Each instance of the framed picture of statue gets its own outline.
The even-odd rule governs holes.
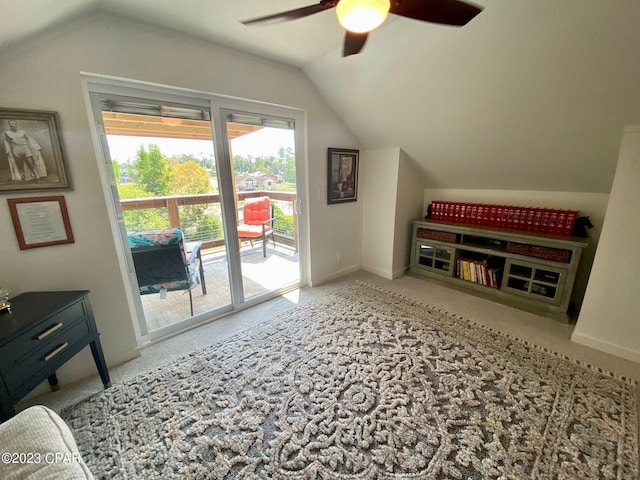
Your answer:
[[[71,187],[69,177],[67,173],[59,119],[57,112],[47,111],[9,109],[0,108],[0,132],[2,136],[2,142],[0,146],[0,193],[22,191],[61,189],[67,189]]]
[[[330,148],[328,150],[328,194],[327,198],[328,204],[332,204],[357,201],[358,173],[358,168],[359,150]]]

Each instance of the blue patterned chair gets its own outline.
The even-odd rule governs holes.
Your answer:
[[[159,293],[164,290],[169,291],[186,290],[189,294],[191,316],[193,316],[193,301],[191,291],[198,283],[202,285],[203,295],[206,291],[204,280],[201,276],[202,272],[201,258],[199,254],[199,246],[188,257],[185,247],[183,231],[179,228],[142,231],[128,231],[128,242],[132,253],[140,295]]]

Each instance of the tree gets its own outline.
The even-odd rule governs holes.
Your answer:
[[[167,159],[163,157],[158,146],[154,144],[150,144],[148,153],[145,149],[144,145],[141,145],[137,153],[137,157],[132,166],[132,177],[137,184],[147,191],[156,196],[163,196],[169,194],[171,181],[171,174],[169,165]]]
[[[274,229],[276,229],[279,234],[281,234],[293,237],[294,235],[294,219],[293,215],[285,215],[280,207],[274,205],[273,213],[274,217]]]
[[[116,184],[119,184],[121,180],[122,176],[122,171],[120,166],[117,160],[112,160],[112,166],[114,174],[114,176]]]
[[[216,175],[216,166],[214,157],[211,155],[205,158],[201,152],[201,157],[199,158],[192,154],[181,154],[173,158],[180,163],[185,163],[189,161],[193,161],[197,163],[203,167],[208,171],[214,176]]]
[[[180,216],[181,226],[188,240],[197,239],[216,239],[222,228],[222,223],[219,215],[210,210],[216,210],[209,205],[185,205],[180,208]],[[199,194],[207,193],[213,191],[209,174],[204,167],[192,159],[180,164],[175,160],[170,161],[172,177],[170,193],[176,195]]]
[[[205,168],[192,159],[184,163],[178,163],[171,165],[172,180],[170,187],[171,194],[202,194],[212,191],[209,175]]]
[[[295,157],[288,157],[285,165],[284,182],[291,183],[295,185],[296,181],[296,172]]]
[[[144,209],[142,210],[123,211],[125,225],[128,230],[145,230],[166,228],[169,222],[167,212],[156,209]],[[118,184],[118,194],[121,199],[151,197],[154,195],[133,183],[127,183],[125,184]]]
[[[246,159],[240,155],[236,155],[233,157],[234,173],[236,175],[244,173],[250,173],[251,163],[249,159]]]

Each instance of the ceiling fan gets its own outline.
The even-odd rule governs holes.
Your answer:
[[[243,21],[243,25],[252,26],[263,25],[298,19],[336,7],[336,12],[340,23],[346,30],[343,51],[343,57],[359,53],[363,48],[369,33],[384,21],[388,13],[391,13],[413,19],[435,23],[456,26],[462,26],[466,24],[482,11],[482,8],[459,0],[320,0],[320,3],[270,15]]]

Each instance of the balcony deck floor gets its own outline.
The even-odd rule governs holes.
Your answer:
[[[267,248],[267,256],[263,258],[262,244],[258,242],[252,247],[242,245],[241,254],[243,281],[246,298],[295,282],[299,279],[298,253],[290,248],[279,244],[274,248],[272,243]],[[207,294],[203,295],[201,285],[196,286],[192,291],[194,310],[194,316],[230,304],[230,288],[228,278],[228,262],[224,250],[203,250],[202,255]],[[149,331],[179,322],[190,317],[188,291],[175,291],[167,293],[166,298],[160,298],[159,294],[142,295],[141,298]]]

